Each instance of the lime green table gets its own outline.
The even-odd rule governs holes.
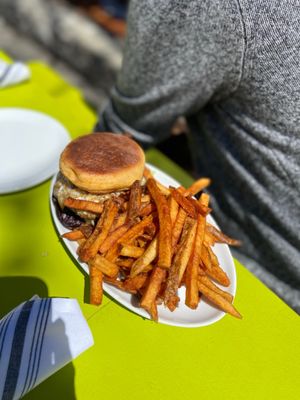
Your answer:
[[[27,400],[40,399],[73,399],[86,400],[103,399],[107,400],[124,399],[136,400],[145,399],[274,399],[299,399],[300,322],[297,315],[241,265],[236,262],[238,284],[235,304],[244,317],[241,321],[228,316],[208,327],[188,329],[157,324],[134,314],[107,297],[98,309],[86,303],[85,296],[87,287],[84,276],[76,266],[60,242],[52,223],[49,207],[49,194],[50,180],[31,189],[18,193],[0,197],[0,316],[20,302],[37,293],[41,296],[59,296],[77,298],[94,336],[95,345],[26,396]],[[79,92],[61,79],[52,69],[34,61],[31,66],[33,76],[30,82],[0,91],[0,107],[17,106],[43,111],[55,117],[63,123],[73,137],[89,132],[96,121],[95,113],[85,104]],[[189,175],[154,149],[147,153],[147,159],[186,185],[190,182]]]

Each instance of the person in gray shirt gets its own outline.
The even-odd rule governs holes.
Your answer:
[[[128,15],[128,30],[124,52],[123,65],[108,103],[100,116],[100,129],[118,132],[128,132],[144,146],[154,145],[168,136],[172,125],[178,116],[186,116],[190,130],[189,139],[195,165],[199,176],[208,175],[213,181],[211,188],[213,214],[221,227],[226,233],[241,240],[244,244],[234,254],[241,262],[299,313],[300,309],[300,25],[300,1],[226,0],[205,1],[180,0],[131,0]]]

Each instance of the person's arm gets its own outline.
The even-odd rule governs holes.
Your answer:
[[[171,126],[178,116],[194,113],[210,101],[216,101],[229,95],[238,85],[241,73],[244,47],[243,28],[236,0],[227,2],[220,1],[131,0],[128,15],[128,30],[124,53],[123,64],[116,85],[112,90],[111,99],[99,118],[102,129],[113,131],[127,131],[140,142],[146,144],[156,143],[169,135]]]

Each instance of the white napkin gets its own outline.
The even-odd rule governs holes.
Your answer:
[[[40,383],[87,349],[93,345],[93,337],[76,299],[58,298],[40,298],[36,296],[14,309],[0,321],[0,400],[14,400],[22,397]]]
[[[28,66],[23,63],[20,62],[8,63],[2,60],[0,60],[0,88],[2,88],[22,82],[28,79],[29,79],[31,74]]]

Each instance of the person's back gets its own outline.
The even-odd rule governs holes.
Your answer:
[[[239,258],[292,306],[300,312],[300,127],[300,1],[271,2],[235,0],[221,1],[132,1],[129,16],[128,36],[122,71],[112,95],[112,102],[103,113],[103,124],[108,129],[130,131],[140,142],[155,143],[167,135],[174,120],[179,115],[186,115],[191,129],[191,146],[198,174],[211,176],[214,214],[223,230],[243,241]]]

